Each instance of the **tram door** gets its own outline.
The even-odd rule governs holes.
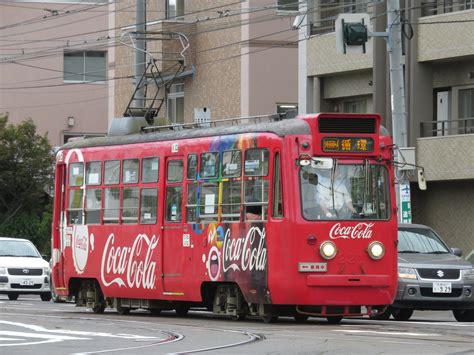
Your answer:
[[[66,176],[65,169],[66,165],[58,163],[56,167],[55,196],[54,205],[53,224],[54,228],[52,232],[52,255],[54,270],[51,276],[54,287],[58,290],[65,290],[64,275],[64,254],[66,235],[66,219],[64,214],[66,209],[65,204],[65,193],[66,195],[65,182]]]
[[[183,175],[184,167],[182,158],[172,157],[166,158],[165,189],[163,228],[163,287],[165,295],[184,295],[184,279],[191,268],[191,258],[188,254],[192,252],[189,246],[189,234],[183,234]]]

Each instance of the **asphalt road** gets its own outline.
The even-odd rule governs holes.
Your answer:
[[[16,301],[9,301],[6,296],[0,295],[0,354],[97,354],[101,353],[130,354],[168,354],[191,353],[214,354],[445,354],[474,354],[474,323],[457,323],[450,312],[418,312],[407,322],[371,320],[367,318],[345,319],[338,325],[330,325],[324,318],[311,318],[305,324],[296,324],[292,318],[281,318],[277,323],[267,324],[256,318],[243,321],[233,321],[227,318],[215,316],[206,312],[192,311],[184,318],[177,317],[174,312],[164,312],[159,316],[152,316],[148,312],[138,311],[121,316],[109,308],[102,316],[84,308],[77,308],[71,303],[42,302],[38,296],[22,296]]]

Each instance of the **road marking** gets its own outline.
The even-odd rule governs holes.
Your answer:
[[[10,330],[13,327],[17,327],[29,330],[30,331],[24,331],[0,330],[0,347],[34,345],[73,340],[89,340],[95,337],[105,337],[148,341],[155,340],[161,341],[163,338],[121,333],[117,334],[98,332],[99,333],[92,332],[67,330],[63,329],[56,329],[52,330],[41,326],[16,322],[4,321],[0,320],[0,325],[8,325]]]
[[[367,333],[381,335],[393,335],[414,336],[426,336],[430,337],[437,336],[441,336],[440,334],[430,333],[420,333],[400,332],[384,331],[362,330],[339,329],[335,329],[331,331],[337,332],[358,333]]]

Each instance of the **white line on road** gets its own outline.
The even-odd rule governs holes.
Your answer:
[[[365,333],[381,335],[394,335],[413,336],[417,337],[422,336],[432,337],[435,336],[440,336],[440,334],[430,333],[417,333],[403,332],[383,331],[363,330],[337,329],[331,330],[335,332],[357,333]]]

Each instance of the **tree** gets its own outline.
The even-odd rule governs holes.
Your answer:
[[[7,115],[0,116],[0,228],[11,222],[15,216],[30,214],[42,215],[48,202],[45,198],[45,187],[50,186],[52,182],[52,148],[47,138],[47,133],[43,136],[37,134],[35,125],[30,118],[17,125],[9,124]]]

